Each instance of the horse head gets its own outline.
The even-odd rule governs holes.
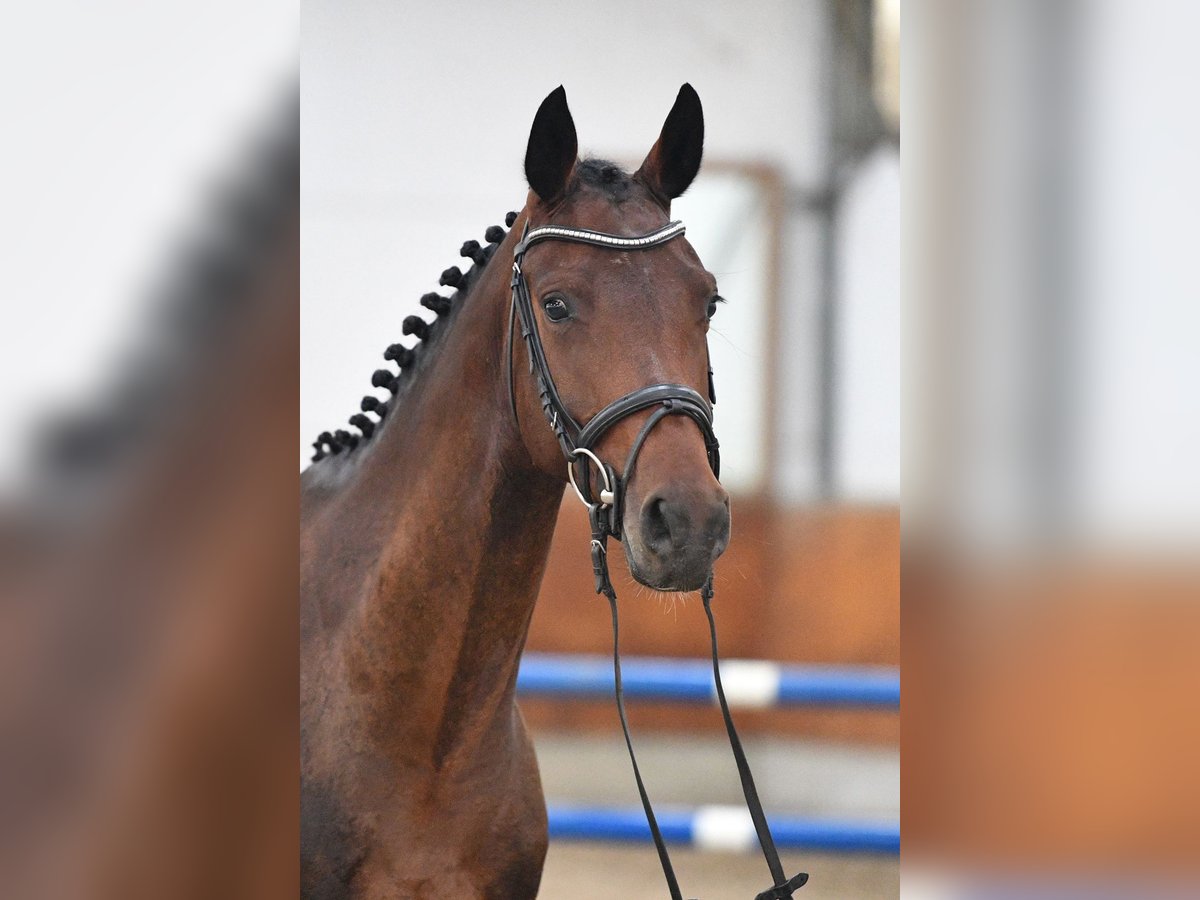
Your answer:
[[[524,377],[524,365],[512,365],[512,400],[524,444],[538,467],[561,478],[564,452],[575,461],[585,502],[599,504],[608,474],[616,484],[605,496],[613,505],[610,532],[621,539],[632,575],[644,585],[661,590],[694,591],[704,584],[728,541],[730,525],[728,496],[716,478],[715,439],[711,435],[711,385],[706,333],[718,302],[717,285],[677,226],[671,231],[670,203],[687,189],[698,172],[703,148],[703,116],[699,98],[690,85],[683,85],[656,142],[637,171],[631,174],[606,160],[579,159],[575,126],[561,86],[543,101],[532,126],[524,165],[531,193],[516,225],[530,240],[528,247],[519,247],[513,287],[527,292],[530,321],[519,322],[523,332],[534,330],[546,378]],[[608,426],[588,440],[589,423],[618,407]],[[586,461],[574,451],[576,422],[589,445]]]

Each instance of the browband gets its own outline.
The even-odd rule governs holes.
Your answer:
[[[666,242],[685,233],[686,228],[683,222],[676,220],[655,231],[642,236],[626,237],[593,230],[549,225],[527,231],[514,250],[514,256],[519,257],[534,244],[546,240],[558,240],[588,244],[618,249],[646,249]]]

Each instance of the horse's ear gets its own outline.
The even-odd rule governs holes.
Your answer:
[[[704,131],[703,112],[699,97],[690,84],[685,83],[680,89],[674,104],[667,117],[659,137],[637,173],[638,177],[657,195],[668,202],[684,193],[698,173],[703,151]]]
[[[537,111],[531,130],[525,160],[525,170],[528,183],[543,203],[551,203],[559,199],[565,191],[577,158],[578,147],[575,126],[567,104],[565,89],[561,85],[547,96]]]

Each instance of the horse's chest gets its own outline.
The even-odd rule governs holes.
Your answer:
[[[475,834],[464,846],[464,836],[454,834],[450,829],[434,827],[424,834],[413,835],[398,844],[377,848],[368,855],[355,877],[351,897],[366,900],[403,897],[418,900],[462,900],[469,897],[478,900],[533,900],[537,893],[545,851],[545,838],[534,821],[515,828],[510,823],[482,838]]]
[[[310,793],[305,820],[311,874],[320,877],[306,880],[305,898],[364,900],[368,898],[499,898],[517,900],[535,897],[546,847],[545,813],[535,762],[527,742],[519,741],[512,746],[491,744],[489,765],[440,772],[392,770],[387,791],[377,779],[360,782],[348,797],[318,791],[312,779],[303,786]]]
[[[449,898],[463,898],[463,900],[483,900],[486,896],[470,874],[463,872],[453,872],[426,879],[396,881],[380,878],[366,884],[361,900],[393,900],[398,897],[411,898],[415,900],[447,900]]]

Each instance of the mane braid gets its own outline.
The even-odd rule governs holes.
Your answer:
[[[322,432],[312,444],[315,451],[312,460],[315,464],[328,457],[349,453],[368,442],[379,430],[386,416],[401,404],[400,392],[408,390],[425,361],[437,348],[439,338],[467,298],[507,233],[501,226],[491,225],[485,232],[485,245],[472,239],[462,243],[459,253],[472,262],[465,274],[457,265],[444,270],[439,277],[439,284],[454,291],[449,297],[433,291],[420,297],[420,305],[435,314],[432,322],[414,314],[406,317],[402,322],[401,334],[417,338],[412,347],[399,343],[390,344],[383,353],[384,361],[396,364],[397,369],[384,368],[374,371],[371,380],[372,387],[385,389],[391,396],[385,399],[372,395],[363,396],[359,410],[347,420],[359,433],[340,430]],[[504,220],[510,228],[518,214],[510,211]],[[370,418],[367,413],[373,413],[378,419]]]

